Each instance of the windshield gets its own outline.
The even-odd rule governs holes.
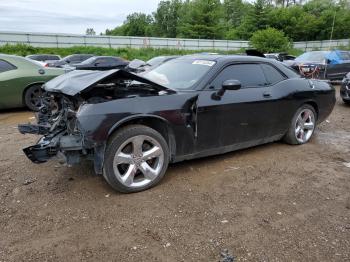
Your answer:
[[[211,68],[211,67],[215,65],[215,61],[206,60],[184,59],[175,59],[163,64],[156,68],[142,75],[144,77],[152,81],[169,88],[174,89],[188,89],[198,82]]]
[[[95,60],[97,59],[94,57],[90,57],[92,58],[89,58],[80,63],[81,64],[86,64],[84,65],[88,64],[92,64],[94,61]]]
[[[313,52],[308,52],[301,55],[296,58],[295,61],[304,62],[324,62],[326,58],[326,55],[330,52],[322,51],[315,51]]]

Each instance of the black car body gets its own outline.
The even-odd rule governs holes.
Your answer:
[[[75,65],[75,69],[80,70],[103,70],[120,69],[124,68],[129,64],[128,61],[118,57],[106,56],[96,56],[88,59],[80,63]]]
[[[344,102],[348,104],[350,104],[350,71],[344,78],[341,85],[340,91],[340,95]]]
[[[174,162],[227,152],[279,140],[289,134],[290,127],[294,130],[296,118],[301,109],[307,109],[308,114],[312,113],[315,121],[311,126],[313,131],[316,124],[322,122],[331,112],[335,103],[335,89],[324,81],[303,79],[280,62],[257,57],[239,56],[187,56],[170,61],[141,76],[123,70],[101,71],[74,71],[50,81],[44,86],[49,97],[38,118],[38,125],[20,125],[19,129],[21,133],[34,133],[43,135],[38,144],[24,149],[25,154],[35,163],[41,163],[56,155],[62,156],[68,164],[78,163],[83,156],[94,160],[95,172],[99,174],[103,172],[108,183],[118,190],[124,192],[133,192],[143,190],[153,185],[132,188],[130,191],[124,187],[113,186],[115,178],[108,175],[111,158],[110,154],[114,147],[111,143],[115,139],[123,141],[131,134],[146,128],[146,135],[153,137],[154,132],[158,132],[158,147],[162,144],[163,163]],[[140,165],[139,155],[134,154],[135,167]],[[301,144],[292,135],[292,143]]]
[[[60,68],[68,66],[74,66],[94,56],[93,54],[71,54],[73,55],[69,55],[60,60],[56,61],[52,61],[48,63],[48,66],[51,67],[60,67]]]
[[[333,51],[315,51],[307,52],[299,56],[292,62],[288,62],[287,64],[299,72],[303,76],[313,78],[325,79],[332,80],[342,80],[345,75],[350,71],[350,53],[347,51],[335,50]]]

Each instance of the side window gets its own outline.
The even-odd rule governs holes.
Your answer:
[[[0,73],[3,72],[4,72],[16,69],[17,68],[13,65],[3,60],[0,60]]]
[[[95,63],[101,64],[102,65],[106,64],[107,60],[106,58],[100,58],[96,60]]]
[[[257,87],[263,87],[268,85],[267,81],[260,65],[258,64],[234,64],[236,65],[231,65],[222,70],[212,83],[216,89],[220,89],[223,82],[227,80],[231,80],[235,79],[240,81],[242,85],[242,88]]]
[[[81,62],[80,56],[73,56],[69,59],[71,63]]]
[[[279,71],[272,66],[267,64],[261,64],[262,69],[265,74],[268,84],[275,84],[284,80],[285,78]]]

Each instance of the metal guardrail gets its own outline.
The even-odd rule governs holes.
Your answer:
[[[170,38],[142,37],[109,36],[88,36],[84,35],[62,34],[36,33],[8,32],[0,32],[0,45],[9,44],[16,44],[20,43],[27,44],[37,47],[60,47],[83,46],[94,46],[115,48],[122,47],[126,47],[143,48],[147,47],[160,48],[170,48],[196,50],[211,50],[215,49],[220,50],[238,50],[242,48],[246,48],[250,45],[248,41],[236,41],[218,40],[196,39]]]
[[[165,38],[149,37],[106,36],[93,36],[69,34],[34,33],[28,32],[14,32],[0,31],[0,45],[9,44],[26,44],[37,47],[61,47],[84,46],[94,46],[115,48],[124,47],[143,48],[147,47],[160,48],[169,48],[195,50],[236,50],[249,47],[249,41],[212,40],[204,39]],[[294,48],[302,49],[306,51],[318,49],[321,50],[343,46],[350,46],[350,39],[341,39],[339,40],[335,40],[294,42]]]

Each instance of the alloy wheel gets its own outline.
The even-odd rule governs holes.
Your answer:
[[[315,115],[313,111],[311,110],[306,108],[301,111],[296,121],[295,130],[295,135],[297,140],[301,143],[306,143],[311,137],[314,131],[315,127]]]
[[[144,135],[138,135],[130,138],[123,143],[116,151],[113,162],[113,170],[116,177],[124,186],[132,188],[144,187],[156,179],[161,173],[164,162],[164,153],[160,144],[152,137]]]
[[[42,103],[43,93],[41,87],[38,87],[34,89],[30,94],[30,102],[33,106],[34,107],[38,108],[40,107]]]

